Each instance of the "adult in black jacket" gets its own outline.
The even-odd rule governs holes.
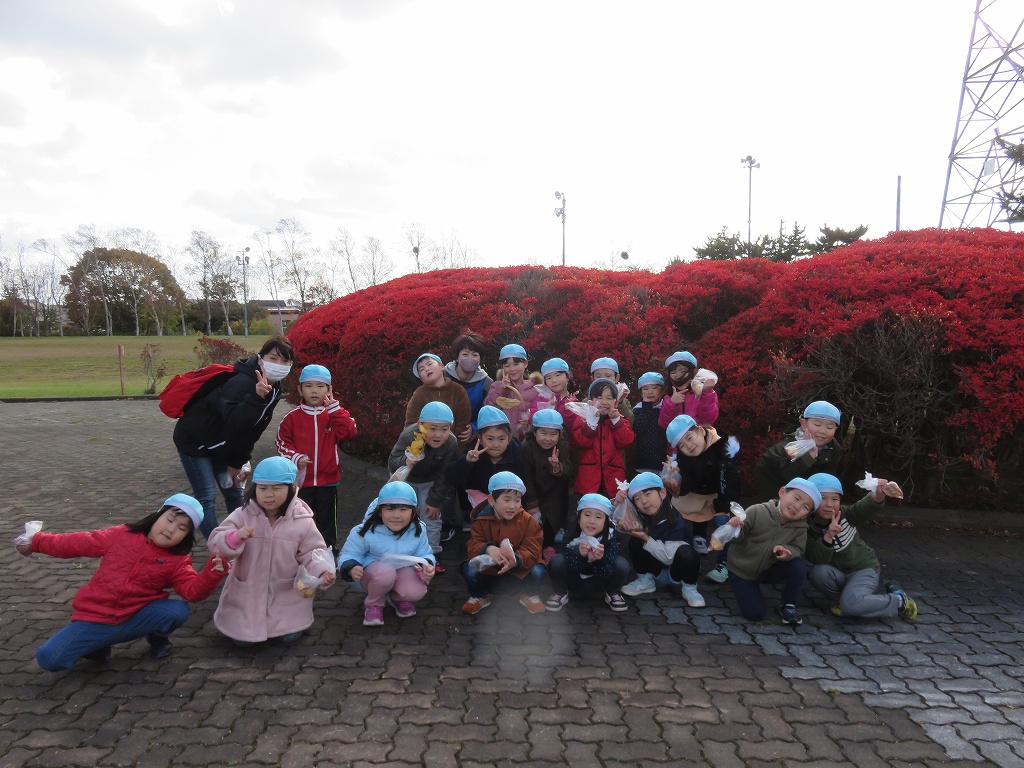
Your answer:
[[[187,407],[183,415],[176,423],[173,439],[194,496],[203,505],[204,517],[199,529],[207,539],[218,523],[215,511],[216,491],[219,486],[229,513],[241,506],[243,477],[239,476],[242,467],[251,457],[254,446],[272,419],[274,408],[281,394],[281,381],[289,372],[293,356],[291,344],[280,334],[267,341],[258,354],[236,362],[234,375],[220,387]]]

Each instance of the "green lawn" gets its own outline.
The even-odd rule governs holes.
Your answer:
[[[118,343],[124,347],[123,364],[126,395],[142,395],[146,385],[140,353],[145,343],[159,344],[158,359],[167,363],[167,374],[157,383],[157,392],[176,373],[197,368],[198,362],[193,351],[199,336],[155,336],[0,338],[0,398],[111,396],[121,395],[118,367]],[[259,349],[268,336],[234,336],[233,340],[251,350]]]

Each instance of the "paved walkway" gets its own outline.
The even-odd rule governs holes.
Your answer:
[[[702,586],[708,608],[692,610],[665,591],[633,601],[629,613],[613,614],[601,603],[574,601],[561,613],[530,617],[514,602],[497,603],[473,619],[457,612],[466,592],[454,567],[437,579],[417,616],[402,623],[389,611],[384,628],[362,628],[359,596],[335,586],[317,603],[317,621],[298,646],[235,650],[212,626],[213,599],[196,606],[186,626],[174,634],[175,652],[167,661],[148,660],[144,643],[115,647],[113,661],[102,667],[83,662],[69,673],[45,673],[33,663],[34,649],[69,618],[71,596],[93,574],[94,562],[19,557],[7,544],[0,551],[5,577],[0,583],[0,766],[301,766],[426,765],[449,766],[573,765],[830,766],[985,765],[1024,766],[1024,604],[1020,539],[951,531],[872,527],[864,533],[888,566],[884,576],[901,580],[920,603],[923,615],[914,625],[895,621],[844,621],[822,612],[823,603],[808,590],[803,627],[747,623],[736,617],[728,587]],[[1,404],[0,540],[8,543],[28,519],[43,519],[50,531],[91,529],[137,518],[175,491],[187,490],[171,442],[171,424],[151,402]],[[343,495],[346,524],[351,525],[378,487],[379,474],[350,470]],[[442,559],[455,567],[460,553],[455,548]]]

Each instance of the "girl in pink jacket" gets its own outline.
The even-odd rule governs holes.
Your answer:
[[[234,562],[221,594],[214,620],[217,629],[240,647],[272,639],[288,644],[295,643],[313,622],[312,600],[302,595],[294,586],[300,565],[326,587],[335,581],[335,570],[312,556],[315,550],[326,550],[325,541],[316,527],[312,510],[299,498],[295,487],[296,467],[289,459],[279,456],[266,459],[257,465],[243,505],[232,513],[212,534],[209,541],[210,550]]]
[[[697,359],[689,351],[676,351],[665,360],[668,383],[669,394],[664,397],[658,422],[660,427],[666,428],[674,418],[680,415],[690,416],[698,425],[711,426],[719,417],[719,407],[718,396],[712,385],[694,384],[694,380],[698,367]]]
[[[529,419],[538,395],[534,382],[526,375],[527,361],[527,353],[520,344],[506,344],[499,352],[500,375],[492,384],[483,404],[499,407],[509,419],[514,439],[522,440],[529,428]]]

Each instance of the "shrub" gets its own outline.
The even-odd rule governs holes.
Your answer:
[[[239,359],[251,356],[254,352],[247,350],[242,346],[229,339],[220,339],[209,337],[201,337],[193,350],[197,358],[200,368],[213,363],[229,365],[233,364]]]

